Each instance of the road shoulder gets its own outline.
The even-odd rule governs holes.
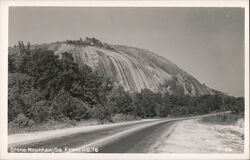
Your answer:
[[[216,125],[212,124],[204,123],[199,119],[192,119],[188,120],[185,120],[177,124],[172,130],[171,135],[167,134],[161,138],[161,142],[156,146],[154,148],[153,152],[158,153],[243,153],[244,149],[244,140],[241,134],[239,134],[239,130],[238,126],[228,125]]]

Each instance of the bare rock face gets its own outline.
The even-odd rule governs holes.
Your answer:
[[[209,88],[201,84],[193,77],[181,69],[175,64],[156,54],[147,50],[133,47],[118,45],[109,45],[98,40],[89,38],[84,41],[71,41],[52,43],[40,45],[36,45],[36,47],[40,47],[52,50],[60,57],[62,52],[68,52],[72,54],[75,61],[79,64],[80,68],[84,64],[86,64],[95,70],[113,78],[113,79],[117,85],[122,85],[125,90],[133,92],[138,91],[139,93],[142,89],[147,88],[155,92],[167,92],[171,94],[197,96],[207,94],[215,94],[216,91]]]

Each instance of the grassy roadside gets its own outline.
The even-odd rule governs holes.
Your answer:
[[[245,129],[244,128],[244,116],[243,114],[229,113],[222,113],[224,114],[220,114],[212,116],[202,118],[200,121],[201,124],[205,124],[214,126],[215,131],[217,135],[221,136],[224,140],[224,144],[228,144],[228,146],[231,146],[231,150],[239,150],[240,147],[242,152],[244,150],[241,144],[244,140]],[[239,145],[238,148],[231,144],[236,144],[236,146]],[[231,140],[230,138],[231,135]]]
[[[33,132],[40,131],[44,131],[60,129],[76,127],[89,126],[93,125],[97,125],[122,122],[137,120],[140,120],[141,118],[128,115],[120,114],[116,114],[111,118],[112,120],[112,122],[106,120],[102,121],[95,119],[90,119],[78,121],[66,119],[61,121],[56,121],[50,120],[45,123],[33,125],[34,126],[19,128],[21,127],[13,127],[9,125],[8,126],[8,135],[23,133]]]
[[[24,128],[18,127],[14,127],[10,125],[8,127],[8,133],[9,135],[23,133],[33,132],[40,131],[44,131],[60,129],[76,127],[88,126],[93,125],[97,125],[114,123],[130,121],[136,120],[140,120],[141,118],[140,117],[136,117],[129,115],[119,114],[115,114],[115,115],[111,117],[112,123],[111,121],[103,120],[102,121],[95,119],[90,119],[78,121],[73,120],[65,119],[61,121],[56,121],[50,120],[45,123],[39,124],[34,125],[29,127],[22,127]],[[244,118],[244,116],[243,115],[228,113],[223,113],[204,117],[199,120],[203,123],[218,124],[224,125],[228,125],[236,123],[238,120]],[[170,116],[167,118],[186,118],[191,116],[195,116],[196,115],[192,115],[186,116],[188,115],[184,116]],[[154,117],[157,118],[162,118],[160,117]]]
[[[206,117],[203,117],[201,120],[201,122],[206,123],[212,124],[225,125],[234,125],[241,119],[245,120],[244,119],[244,115],[243,114],[227,113],[223,113],[219,114]]]
[[[244,153],[244,127],[244,123],[243,116],[235,114],[227,113],[221,113],[217,115],[206,116],[201,118],[185,120],[181,122],[175,127],[173,132],[171,135],[163,137],[161,142],[159,146],[154,147],[154,153],[185,153],[214,154],[229,153],[233,154],[240,153]]]
[[[56,121],[50,120],[48,122],[40,124],[32,125],[34,126],[19,128],[21,127],[11,127],[9,124],[8,129],[8,135],[16,134],[21,133],[33,132],[38,131],[43,131],[59,129],[68,128],[79,126],[85,126],[101,124],[101,122],[95,119],[88,119],[90,120],[86,120],[78,122],[77,122],[73,120]]]

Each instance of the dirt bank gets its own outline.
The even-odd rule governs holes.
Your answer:
[[[181,122],[175,127],[170,135],[166,135],[161,138],[161,142],[153,148],[153,152],[160,153],[243,153],[244,149],[244,128],[243,123],[245,122],[241,119],[236,123],[232,125],[225,125],[205,123],[199,119],[193,119],[187,120]]]

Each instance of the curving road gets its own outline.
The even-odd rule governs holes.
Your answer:
[[[134,123],[123,123],[115,126],[109,125],[105,127],[97,129],[82,131],[81,132],[63,135],[62,136],[50,137],[43,139],[30,142],[30,141],[18,143],[9,144],[8,149],[9,152],[20,152],[20,150],[23,152],[57,152],[73,152],[80,153],[84,152],[101,153],[148,153],[152,152],[155,145],[161,141],[161,137],[165,137],[169,135],[174,127],[179,121],[192,118],[199,118],[202,116],[197,116],[197,117],[169,119],[162,119],[147,121],[141,121]]]

